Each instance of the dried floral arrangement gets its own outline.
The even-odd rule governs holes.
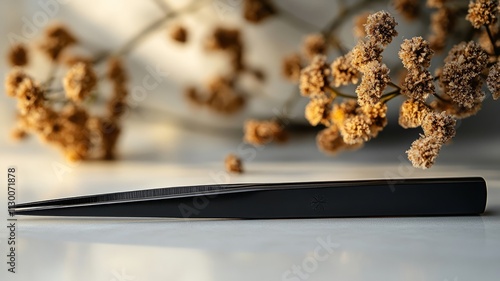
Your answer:
[[[94,71],[93,64],[98,62],[90,58],[73,54],[68,54],[68,50],[78,42],[74,35],[62,25],[56,24],[46,28],[41,42],[37,47],[51,62],[53,71],[46,80],[40,83],[32,77],[23,69],[29,62],[30,47],[20,43],[13,46],[8,56],[9,62],[14,68],[6,78],[5,85],[7,95],[17,99],[17,122],[12,134],[14,138],[19,139],[25,138],[28,132],[36,134],[45,142],[57,146],[69,161],[74,161],[88,159],[114,159],[116,142],[120,134],[121,127],[120,120],[126,105],[127,87],[127,74],[121,61],[116,57],[107,58],[108,67],[106,72],[100,76]],[[90,113],[91,99],[96,96],[98,83],[106,78],[112,85],[112,95],[106,103],[106,113],[100,116]],[[61,82],[62,86],[54,84],[54,73],[57,68],[66,69],[65,74]]]
[[[383,61],[384,50],[398,34],[396,19],[387,11],[367,12],[363,7],[373,1],[361,0],[349,6],[340,0],[340,11],[326,27],[308,35],[303,42],[302,52],[284,56],[282,70],[284,78],[298,85],[301,95],[311,99],[305,109],[305,117],[312,126],[325,126],[316,136],[318,149],[330,154],[362,147],[364,143],[377,136],[387,124],[387,108],[390,101],[399,96],[406,97],[400,108],[399,123],[404,128],[422,127],[423,133],[407,150],[408,157],[415,167],[428,168],[433,165],[442,146],[454,138],[456,119],[470,117],[479,111],[486,94],[483,90],[487,88],[494,99],[500,98],[500,33],[497,18],[499,14],[498,1],[462,1],[428,0],[424,8],[419,0],[393,0],[392,6],[408,20],[418,20],[422,9],[431,9],[431,25],[428,34],[403,40],[398,55],[404,68],[403,81],[397,81],[390,77],[391,70]],[[127,75],[122,58],[154,31],[162,30],[167,22],[182,14],[193,11],[211,2],[195,1],[182,10],[174,11],[162,0],[153,0],[166,13],[163,17],[151,23],[117,50],[91,56],[82,56],[74,53],[71,48],[78,44],[76,37],[62,25],[53,25],[46,29],[41,43],[35,46],[17,44],[12,46],[7,59],[14,68],[6,79],[6,93],[18,101],[17,123],[13,135],[20,139],[29,132],[39,135],[43,140],[60,148],[69,160],[82,160],[99,158],[113,159],[121,128],[121,119],[127,108]],[[250,75],[264,84],[266,76],[245,58],[245,45],[241,28],[215,27],[202,44],[207,52],[222,52],[226,54],[230,65],[231,73],[212,77],[205,86],[187,86],[184,94],[187,100],[195,106],[207,108],[218,114],[229,115],[241,111],[250,95],[239,83],[243,75]],[[275,141],[286,141],[285,115],[269,120],[248,120],[244,125],[244,141],[254,145],[262,145]],[[272,17],[278,17],[295,26],[312,26],[305,21],[281,9],[271,0],[242,0],[243,16],[249,24],[259,24]],[[45,81],[37,82],[23,69],[28,63],[33,46],[42,51],[52,63],[54,70]],[[353,49],[347,51],[337,35],[338,28],[356,14],[354,34],[360,39]],[[168,37],[180,44],[190,43],[189,28],[178,22],[168,28]],[[458,44],[450,47],[452,31],[458,18],[469,20],[471,29]],[[100,114],[93,113],[99,85],[110,82],[112,91],[104,104],[105,112]],[[242,160],[232,154],[225,159],[226,170],[242,173]],[[429,69],[434,54],[448,51],[448,54],[433,75]],[[284,110],[297,101],[298,93],[285,102]],[[54,74],[56,69],[65,71],[64,77],[57,82]],[[334,49],[342,55],[330,61],[327,57]],[[344,93],[348,85],[355,86],[355,93]],[[107,62],[107,70],[99,72],[95,69]]]

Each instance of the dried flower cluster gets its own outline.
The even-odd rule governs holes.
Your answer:
[[[286,141],[287,137],[282,125],[275,121],[268,121],[246,120],[244,128],[244,140],[248,143],[255,145],[263,145],[274,141],[279,142],[277,143]]]
[[[67,105],[59,112],[53,109],[44,99],[44,93],[42,89],[32,78],[27,75],[20,69],[14,69],[7,77],[6,85],[9,90],[9,94],[18,100],[18,120],[14,135],[17,136],[23,135],[27,132],[32,132],[38,134],[43,141],[57,145],[63,152],[68,159],[74,161],[87,158],[91,147],[89,131],[86,126],[88,115],[86,111],[79,106],[74,104]]]
[[[244,0],[243,15],[246,20],[252,23],[259,23],[268,18],[276,14],[277,12],[271,0]]]
[[[224,77],[216,77],[207,83],[205,92],[192,87],[187,89],[185,94],[188,100],[193,104],[199,106],[205,106],[215,112],[223,114],[232,114],[241,110],[245,104],[245,96],[237,91],[234,84],[234,80]]]
[[[15,45],[9,54],[9,60],[15,53],[16,63],[11,64],[16,66],[5,79],[5,86],[7,95],[17,99],[18,108],[17,123],[12,135],[17,139],[24,138],[29,133],[37,134],[43,141],[56,146],[60,149],[68,160],[73,161],[95,158],[113,159],[115,155],[115,149],[120,130],[118,121],[123,114],[126,104],[125,98],[127,94],[126,85],[127,76],[121,63],[117,58],[109,59],[108,79],[113,83],[113,94],[108,104],[107,117],[92,116],[89,111],[91,97],[95,95],[97,87],[98,77],[94,70],[92,60],[76,55],[71,56],[70,62],[60,60],[62,53],[68,52],[67,48],[77,42],[74,36],[63,25],[55,25],[48,28],[45,32],[43,42],[39,47],[62,69],[66,63],[70,66],[61,82],[64,90],[59,90],[57,86],[52,84],[53,76],[41,85],[19,67],[27,64],[26,55],[29,51],[27,46]],[[20,53],[24,53],[25,61],[21,64]]]
[[[420,0],[393,0],[393,5],[396,10],[408,20],[415,20],[420,14]]]
[[[302,69],[302,62],[301,58],[299,54],[290,54],[286,56],[285,56],[283,60],[282,67],[282,73],[284,77],[288,80],[292,82],[298,82],[300,78],[300,73]]]
[[[189,34],[186,28],[183,26],[179,24],[172,26],[169,31],[169,34],[170,38],[177,42],[182,43],[180,44],[185,43],[188,41],[188,34]]]
[[[228,154],[230,155],[227,155],[224,161],[226,171],[228,172],[237,173],[243,173],[243,168],[242,161],[237,155],[233,154]]]
[[[67,98],[71,100],[75,103],[81,103],[94,89],[96,85],[97,81],[96,75],[92,68],[90,64],[79,62],[72,66],[64,78],[63,83]]]
[[[395,27],[397,23],[391,15],[385,11],[381,11],[366,17],[365,32],[366,36],[365,40],[360,40],[358,44],[348,53],[335,59],[329,66],[324,55],[318,54],[313,58],[310,64],[301,71],[300,86],[301,93],[311,99],[305,110],[305,115],[310,124],[314,126],[321,124],[327,127],[317,135],[317,145],[323,151],[333,154],[343,150],[360,148],[364,143],[377,135],[387,123],[386,113],[388,108],[381,99],[382,95],[390,80],[388,67],[381,62],[382,58],[381,53],[397,34]],[[356,89],[357,100],[346,100],[340,103],[336,102],[338,97],[355,98],[355,97],[342,94],[335,87],[358,83],[362,73],[361,82]]]
[[[301,71],[300,85],[301,95],[311,98],[305,109],[305,116],[311,125],[316,126],[320,124],[327,126],[317,136],[316,140],[320,150],[330,154],[334,154],[345,149],[359,148],[365,142],[377,136],[387,123],[387,102],[397,96],[402,95],[406,97],[400,108],[399,123],[403,128],[422,128],[423,132],[420,138],[413,142],[407,153],[409,159],[415,167],[428,168],[433,165],[443,145],[451,140],[455,135],[455,118],[464,118],[478,111],[484,98],[482,87],[485,81],[494,98],[499,98],[500,64],[494,63],[487,70],[488,63],[499,59],[489,55],[474,41],[460,43],[451,49],[442,66],[433,77],[429,70],[434,52],[432,46],[437,44],[440,50],[445,46],[445,33],[449,32],[451,10],[444,1],[427,1],[427,6],[438,9],[439,23],[435,12],[433,16],[433,33],[429,42],[421,37],[415,37],[403,40],[398,54],[405,69],[404,79],[400,86],[391,81],[389,68],[382,61],[382,52],[398,33],[395,29],[397,23],[389,13],[382,11],[367,16],[361,15],[358,21],[364,23],[364,38],[348,53],[335,59],[329,69],[324,51],[316,55],[308,66]],[[418,12],[418,1],[402,1],[393,2],[398,11],[410,19]],[[361,77],[361,81],[355,89],[356,97],[342,93],[338,87],[357,83]],[[475,12],[489,18],[486,22],[493,23],[494,18],[489,12]],[[439,80],[440,95],[435,85],[435,80]],[[489,7],[481,6],[490,10],[493,14],[497,12]],[[338,97],[346,98],[341,102],[337,102]],[[386,93],[388,87],[395,89]],[[430,96],[435,99],[428,103]],[[435,36],[439,36],[440,43]],[[488,71],[487,78],[484,71]]]
[[[485,95],[482,89],[483,80],[481,74],[485,69],[488,62],[488,54],[482,49],[478,43],[471,41],[467,43],[463,42],[453,47],[445,59],[445,63],[440,73],[440,84],[445,94],[449,96],[453,102],[460,106],[468,109],[473,108],[476,103],[480,102],[484,99]]]
[[[229,75],[219,75],[214,77],[205,85],[204,89],[198,89],[192,86],[188,87],[185,91],[185,98],[194,105],[204,106],[215,112],[227,115],[241,111],[246,103],[246,96],[241,89],[237,87],[238,81],[246,71],[260,81],[264,80],[264,74],[259,70],[248,66],[243,59],[244,45],[241,37],[240,30],[236,29],[221,27],[217,27],[205,43],[205,48],[209,51],[221,51],[227,54],[230,58],[231,72]]]
[[[427,69],[430,65],[431,58],[433,53],[429,43],[421,37],[412,37],[414,38],[404,40],[399,51],[399,56],[407,72],[402,88],[402,94],[415,101],[425,102],[428,96],[435,94],[435,87],[433,82],[434,78]]]
[[[7,57],[8,59],[9,64],[14,67],[15,66],[17,66],[22,67],[27,65],[29,61],[28,54],[28,52],[26,48],[23,43],[19,43],[12,46]]]
[[[476,114],[481,108],[488,90],[495,100],[500,98],[500,29],[498,23],[499,1],[472,0],[467,7],[456,1],[426,0],[426,7],[432,9],[430,33],[426,39],[418,36],[403,40],[398,54],[404,68],[404,79],[396,84],[391,78],[392,70],[383,61],[382,55],[398,34],[396,19],[386,11],[371,13],[362,12],[355,17],[354,32],[359,42],[347,52],[337,37],[337,28],[355,13],[359,6],[348,6],[324,28],[307,35],[302,42],[301,52],[290,54],[283,58],[282,73],[287,80],[298,84],[302,96],[309,98],[304,114],[311,126],[325,126],[315,137],[320,150],[329,154],[361,148],[364,143],[377,136],[387,124],[388,102],[398,96],[405,98],[400,108],[398,123],[405,128],[421,128],[423,132],[406,153],[415,167],[428,168],[434,164],[442,147],[455,136],[455,118],[465,118]],[[157,25],[151,25],[117,51],[91,56],[79,55],[73,47],[79,41],[64,25],[57,24],[47,27],[38,46],[56,68],[45,81],[37,82],[22,67],[28,66],[33,54],[27,44],[13,44],[6,58],[14,68],[5,80],[6,94],[18,101],[18,122],[12,136],[23,139],[28,133],[38,134],[44,141],[58,146],[69,160],[97,158],[113,159],[122,128],[121,120],[127,111],[127,74],[122,60],[110,54],[125,54],[134,48]],[[250,96],[250,90],[242,87],[241,78],[248,73],[260,82],[264,81],[264,73],[250,65],[246,58],[243,29],[228,26],[213,28],[203,44],[207,52],[219,52],[225,54],[229,61],[228,73],[217,74],[200,88],[188,87],[184,94],[191,103],[225,115],[233,114],[242,110]],[[260,121],[249,119],[244,126],[244,141],[256,145],[263,145],[274,141],[281,142],[286,139],[284,123],[276,120]],[[283,11],[270,0],[243,0],[242,17],[248,22],[254,24],[262,23],[271,17],[290,20],[297,24],[301,19]],[[391,0],[395,10],[408,20],[416,20],[424,7],[419,0]],[[104,116],[94,116],[90,112],[102,90],[99,83],[106,78],[112,88]],[[178,22],[168,29],[168,38],[185,46],[191,39],[187,26]],[[444,51],[452,40],[455,46],[450,49],[442,65],[432,75],[429,69],[434,53]],[[241,159],[232,154],[225,158],[226,170],[239,173],[243,172]],[[470,25],[470,31],[450,36],[459,20]],[[164,23],[169,19],[181,15],[180,11],[165,11]],[[328,60],[332,47],[341,54],[332,60]],[[102,74],[98,63],[107,61],[107,72]],[[62,79],[56,76],[58,72],[66,73]],[[347,88],[351,93],[343,93]]]
[[[222,27],[219,27],[214,30],[212,34],[207,40],[205,46],[207,50],[212,51],[222,51],[226,52],[229,56],[231,61],[231,65],[234,71],[239,71],[243,70],[244,65],[243,58],[242,53],[243,55],[244,47],[241,38],[240,30],[238,29]]]
[[[466,19],[471,22],[472,26],[477,29],[481,28],[483,26],[487,26],[496,23],[497,19],[498,6],[499,4],[498,0],[476,0],[470,2],[468,12]]]
[[[407,152],[409,159],[415,167],[426,169],[431,167],[434,163],[443,144],[444,144],[455,136],[455,127],[456,121],[445,112],[437,113],[433,112],[428,114],[427,113],[422,123],[422,127],[425,133],[420,138],[413,142],[410,148]]]
[[[65,50],[70,46],[77,43],[77,41],[74,36],[70,33],[66,27],[60,24],[55,24],[45,29],[44,37],[42,42],[40,45],[41,50],[51,59],[55,61],[60,57],[61,53]]]
[[[325,39],[322,34],[310,34],[305,38],[303,46],[303,52],[307,59],[311,60],[317,55],[322,55],[326,53],[326,43]]]
[[[317,61],[316,56],[325,54],[327,50],[327,43],[325,38],[323,34],[319,33],[312,33],[305,36],[302,45],[302,56],[298,53],[292,53],[287,55],[283,58],[282,65],[282,75],[288,80],[292,82],[299,82],[301,76],[300,73],[304,67],[303,62],[306,61]],[[311,74],[313,74],[313,69]]]
[[[318,55],[312,60],[310,64],[301,71],[300,80],[300,90],[302,95],[307,97],[314,96],[319,96],[325,94],[326,88],[329,84],[330,67],[328,65],[326,61],[326,57],[322,55]]]
[[[351,62],[344,66],[356,69],[363,74],[361,82],[356,89],[356,93],[358,98],[358,102],[360,106],[374,106],[379,102],[385,89],[390,81],[389,72],[389,68],[383,63],[381,54],[384,49],[392,40],[398,34],[395,28],[397,24],[396,20],[387,12],[382,11],[369,15],[365,27],[365,40],[360,40],[353,50],[346,55],[348,57],[346,62]],[[356,81],[355,78],[350,81]]]

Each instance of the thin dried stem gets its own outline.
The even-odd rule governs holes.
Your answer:
[[[400,86],[396,84],[391,81],[387,84],[390,86],[396,89],[401,90],[401,87]]]
[[[357,99],[357,97],[356,96],[352,96],[347,94],[345,94],[330,86],[326,86],[326,90],[328,90],[328,91],[336,96],[342,97],[345,98],[353,99]]]
[[[496,44],[495,40],[491,31],[488,25],[485,25],[485,28],[490,41],[493,47],[493,49],[495,56],[499,56],[499,52],[497,47]]]
[[[444,102],[449,103],[450,101],[442,97],[438,94],[437,93],[433,93],[433,96],[437,98],[439,100]]]
[[[398,90],[395,90],[383,95],[382,96],[380,100],[381,102],[386,103],[396,97],[400,95],[401,95],[401,93],[400,89],[396,89]]]

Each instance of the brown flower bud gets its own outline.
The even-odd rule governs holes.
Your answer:
[[[415,140],[408,151],[406,151],[409,160],[410,160],[414,167],[419,168],[425,169],[429,168],[434,164],[437,157],[440,151],[442,144],[435,138],[431,136],[424,136],[422,135],[419,139]]]
[[[248,21],[252,23],[259,23],[271,16],[276,14],[277,12],[271,0],[244,0],[244,7],[243,12],[244,18]]]
[[[243,169],[242,162],[240,158],[234,154],[230,154],[228,155],[227,155],[224,161],[226,171],[228,172],[239,173],[243,173]]]
[[[64,88],[66,92],[67,97],[75,102],[82,102],[94,89],[97,83],[97,78],[95,73],[90,65],[82,63],[77,63],[69,70],[64,78],[63,82]]]
[[[28,51],[24,44],[20,43],[12,46],[10,49],[7,57],[10,65],[13,66],[23,66],[27,65],[29,61],[28,58]]]

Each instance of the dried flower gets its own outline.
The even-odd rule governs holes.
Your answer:
[[[495,64],[490,68],[488,76],[486,80],[487,86],[490,91],[492,94],[493,99],[496,100],[500,98],[500,62],[498,62]]]
[[[356,100],[348,99],[349,100],[345,100],[341,103],[335,103],[332,108],[330,116],[332,123],[338,126],[338,127],[342,127],[344,122],[346,119],[354,116],[359,106]]]
[[[488,56],[476,42],[471,41],[467,43],[464,42],[453,47],[446,58],[440,77],[440,84],[445,93],[456,103],[460,106],[468,108],[472,108],[476,101],[484,99],[484,94],[481,90],[482,82],[480,75],[487,65],[488,60]]]
[[[356,144],[368,141],[371,136],[370,125],[371,125],[370,121],[368,117],[362,114],[356,115],[345,120],[344,124],[340,129],[344,142],[348,144]]]
[[[298,82],[300,78],[300,73],[302,69],[301,60],[300,55],[295,53],[287,56],[283,59],[282,69],[282,73],[284,77],[290,81],[294,82]]]
[[[344,142],[342,138],[339,133],[339,129],[334,125],[320,131],[316,137],[316,143],[319,149],[325,153],[329,154],[334,155],[341,151],[341,150],[347,146]]]
[[[322,55],[317,55],[312,61],[310,65],[306,67],[301,71],[300,80],[300,91],[303,96],[320,95],[325,93],[325,89],[329,84],[328,77],[330,74],[330,69],[326,62],[326,57]]]
[[[234,71],[238,72],[242,71],[245,67],[243,59],[243,44],[240,37],[240,30],[236,29],[221,27],[217,27],[214,31],[212,35],[207,39],[205,47],[209,50],[222,50],[227,52],[230,58],[231,65]]]
[[[22,80],[19,84],[16,92],[16,96],[18,100],[18,107],[21,114],[25,114],[34,108],[41,107],[43,103],[43,93],[39,87],[32,79],[28,77]]]
[[[418,0],[393,0],[392,2],[395,9],[408,20],[413,20],[417,18],[419,16],[420,12],[420,1]]]
[[[372,138],[377,136],[379,132],[383,130],[383,129],[387,124],[387,108],[388,110],[386,103],[379,102],[373,105],[366,105],[361,108],[362,113],[369,119],[370,131],[370,135]]]
[[[425,136],[434,138],[441,143],[445,143],[455,136],[456,132],[455,128],[456,120],[445,112],[438,113],[432,112],[425,115],[422,124],[422,128],[424,131]]]
[[[425,169],[430,168],[434,164],[437,157],[440,151],[442,144],[438,140],[431,136],[424,136],[422,135],[419,139],[415,140],[408,151],[406,151],[408,158],[412,163],[414,167]]]
[[[324,55],[326,52],[327,47],[324,36],[323,35],[318,33],[319,34],[309,34],[304,40],[303,47],[303,51],[306,57],[311,60],[316,56],[319,55]]]
[[[367,24],[368,16],[371,14],[368,12],[364,12],[359,14],[354,18],[354,25],[353,32],[354,30],[354,35],[359,38],[362,38],[366,36],[365,28],[366,22]]]
[[[237,49],[241,48],[242,43],[240,36],[240,30],[231,28],[221,27],[217,27],[214,31],[212,35],[208,38],[205,45],[208,50],[224,50]]]
[[[402,86],[402,93],[411,99],[425,101],[429,95],[435,93],[434,79],[430,72],[426,70],[420,70],[414,69],[407,72],[404,82]]]
[[[68,121],[68,122],[77,126],[85,126],[88,119],[89,119],[89,115],[87,111],[83,108],[80,106],[74,104],[71,104],[67,105],[62,109],[60,114],[63,119]]]
[[[368,105],[373,105],[379,102],[383,92],[390,80],[389,74],[389,70],[387,66],[376,61],[372,61],[366,65],[363,76],[361,82],[356,89],[356,93],[358,97],[358,102],[361,106]]]
[[[249,143],[255,145],[262,145],[273,141],[282,142],[286,140],[286,136],[282,126],[275,121],[266,121],[248,120],[245,122],[244,135],[244,140]]]
[[[75,38],[68,30],[64,25],[56,24],[46,28],[45,33],[44,41],[41,43],[40,48],[53,60],[57,60],[62,51],[71,45],[75,44],[77,41]]]
[[[186,43],[188,39],[188,33],[187,29],[183,26],[179,24],[175,25],[174,25],[170,28],[169,33],[170,38],[175,41],[181,43]]]
[[[427,7],[434,8],[441,8],[445,7],[445,3],[449,0],[427,0],[426,3]]]
[[[429,113],[429,109],[421,100],[415,100],[409,99],[402,103],[400,108],[399,119],[399,124],[404,128],[415,128],[422,125],[423,120],[425,116]]]
[[[13,66],[24,66],[28,64],[28,51],[24,44],[20,43],[12,46],[10,49],[7,57],[10,65]]]
[[[215,111],[219,113],[226,114],[232,114],[242,109],[245,104],[245,100],[243,96],[235,92],[234,86],[231,80],[222,76],[218,76],[209,81],[207,85],[208,93],[207,98],[205,104],[210,108]]]
[[[187,100],[192,104],[198,106],[205,105],[206,101],[205,100],[198,90],[194,87],[190,86],[185,89],[184,94]]]
[[[122,85],[126,83],[128,79],[127,71],[126,70],[121,59],[118,57],[112,57],[108,60],[107,65],[107,75],[108,79],[118,85]]]
[[[469,6],[468,13],[466,19],[471,22],[472,26],[477,29],[481,28],[484,24],[485,26],[496,23],[497,17],[498,7],[499,3],[498,0],[476,0],[474,1],[470,1]]]
[[[24,129],[20,128],[14,128],[11,132],[10,136],[13,140],[18,141],[26,138],[27,137],[27,133]]]
[[[69,70],[64,78],[63,82],[67,97],[72,100],[76,102],[80,102],[84,100],[90,93],[95,87],[97,82],[97,78],[95,73],[90,65],[82,63],[78,63]]]
[[[305,109],[305,117],[313,127],[319,124],[319,123],[328,124],[330,111],[331,99],[325,96],[317,96],[319,97],[312,98],[308,104]]]
[[[244,0],[244,18],[248,21],[254,23],[259,23],[271,16],[276,14],[277,12],[271,0]]]
[[[350,54],[351,58],[351,62],[353,66],[357,68],[359,71],[364,72],[368,64],[373,61],[380,62],[382,58],[381,54],[383,50],[377,43],[373,41],[369,41],[365,42],[360,40],[357,45],[353,48]]]
[[[231,153],[227,155],[224,161],[225,168],[227,172],[240,173],[244,172],[243,171],[242,162],[240,158],[236,155]]]
[[[374,41],[385,46],[392,42],[392,38],[398,35],[398,33],[395,29],[397,23],[392,15],[385,11],[379,11],[379,12],[372,14],[368,17],[367,22],[365,26],[365,31],[370,41]]]
[[[432,56],[434,52],[430,48],[429,43],[421,37],[414,37],[410,39],[405,39],[401,45],[401,48],[398,54],[405,68],[409,70],[418,68],[422,67],[427,68],[429,67]]]
[[[5,82],[5,84],[6,94],[11,97],[15,97],[17,94],[17,90],[20,84],[24,79],[29,78],[31,79],[22,69],[18,68],[14,68],[7,76]]]
[[[338,57],[331,65],[333,80],[335,87],[338,87],[342,85],[347,85],[351,83],[354,84],[358,83],[358,77],[359,73],[357,69],[352,65],[350,52],[349,54],[342,56]]]
[[[188,87],[185,91],[185,96],[193,105],[200,106],[206,106],[216,112],[223,114],[232,114],[240,110],[245,104],[245,97],[236,93],[232,81],[224,77],[218,76],[209,81],[207,85],[207,92],[202,92],[193,87]]]

